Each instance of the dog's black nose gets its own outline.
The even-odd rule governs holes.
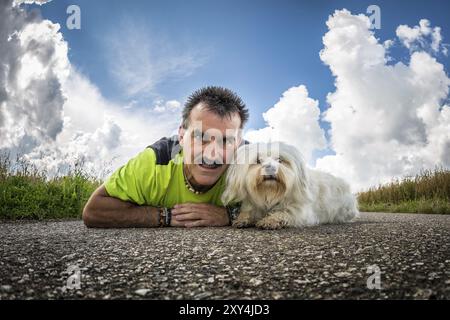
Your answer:
[[[263,170],[263,175],[275,175],[277,172],[277,167],[276,167],[271,164],[266,164],[262,166]]]

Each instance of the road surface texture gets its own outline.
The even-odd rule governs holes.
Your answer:
[[[375,213],[363,213],[355,222],[339,225],[324,225],[310,228],[269,231],[254,229],[235,229],[230,227],[183,229],[179,228],[143,229],[88,229],[79,221],[13,222],[0,222],[0,299],[141,299],[388,299],[450,299],[450,216],[437,215]]]

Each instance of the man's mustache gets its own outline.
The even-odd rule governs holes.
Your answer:
[[[194,164],[198,164],[213,165],[223,165],[224,163],[223,159],[219,158],[209,159],[211,158],[203,157],[198,157],[194,159]]]

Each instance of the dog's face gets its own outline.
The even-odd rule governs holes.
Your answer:
[[[287,190],[291,189],[294,182],[295,173],[292,169],[292,164],[289,159],[278,154],[272,154],[269,152],[265,152],[262,150],[257,150],[256,154],[253,155],[253,158],[248,167],[248,171],[245,177],[245,186],[248,193],[253,195],[253,200],[262,206],[271,206],[281,201],[286,195]]]
[[[300,154],[294,147],[281,143],[277,143],[265,144],[259,143],[242,146],[237,152],[235,164],[230,165],[227,174],[227,187],[224,193],[223,199],[225,203],[235,201],[241,201],[245,198],[261,208],[270,208],[290,196],[292,192],[298,191],[306,181],[304,164]]]

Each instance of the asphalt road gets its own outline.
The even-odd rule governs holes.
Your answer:
[[[112,299],[136,299],[140,298],[157,299],[370,299],[402,298],[409,299],[450,299],[450,216],[377,213],[363,213],[355,222],[341,225],[324,225],[310,228],[267,231],[254,229],[212,228],[181,229],[177,228],[155,229],[88,229],[79,221],[15,222],[0,222],[0,299],[77,299],[81,298]]]

